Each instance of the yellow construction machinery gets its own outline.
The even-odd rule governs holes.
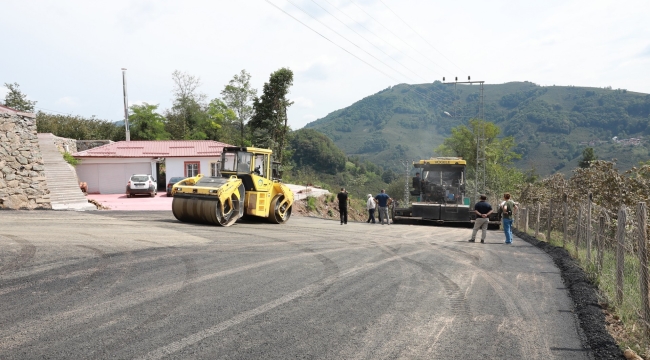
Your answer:
[[[280,182],[279,169],[279,163],[273,161],[272,150],[249,147],[224,147],[222,155],[218,176],[208,177],[200,174],[194,177],[187,178],[173,185],[172,192],[173,199],[172,206],[172,212],[178,220],[185,222],[212,224],[223,226],[229,226],[245,215],[265,218],[274,223],[285,223],[290,217],[294,198],[291,190],[285,185]]]

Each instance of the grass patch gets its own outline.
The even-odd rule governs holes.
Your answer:
[[[70,153],[66,152],[64,152],[63,155],[64,160],[71,165],[74,166],[78,165],[81,161],[81,160],[74,158]]]
[[[312,196],[308,196],[307,199],[307,209],[310,211],[316,211],[316,198]]]

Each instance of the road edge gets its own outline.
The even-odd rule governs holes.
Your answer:
[[[584,271],[570,255],[566,249],[554,246],[546,242],[541,241],[530,235],[513,229],[514,234],[523,240],[542,250],[550,256],[560,271],[564,282],[574,303],[574,310],[585,337],[586,343],[595,359],[625,359],[622,351],[614,339],[607,330],[604,312],[598,301],[597,288],[589,279]]]

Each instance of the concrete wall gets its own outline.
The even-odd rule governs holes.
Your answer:
[[[0,209],[51,209],[50,196],[47,186],[42,157],[38,142],[35,118],[34,114],[18,112],[0,106]]]

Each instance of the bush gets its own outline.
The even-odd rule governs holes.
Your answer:
[[[316,201],[315,197],[311,196],[307,197],[307,207],[309,211],[316,211]]]
[[[74,158],[70,153],[66,152],[62,154],[64,155],[63,156],[64,160],[71,165],[74,166],[78,165],[81,161],[81,160]]]

